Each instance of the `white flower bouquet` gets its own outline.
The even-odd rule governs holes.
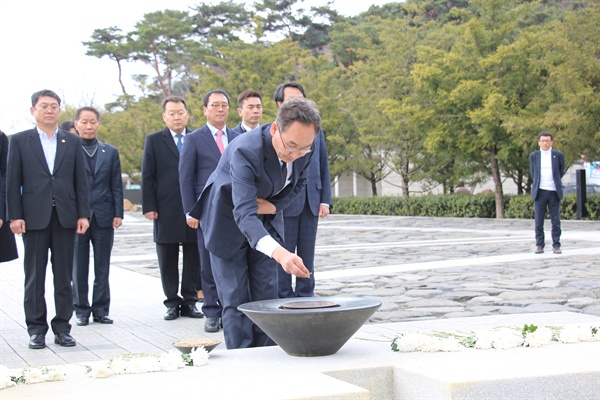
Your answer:
[[[525,324],[522,328],[514,327],[499,327],[489,330],[481,330],[470,332],[441,332],[435,331],[431,332],[401,333],[394,338],[391,344],[392,350],[398,352],[444,352],[459,351],[465,348],[484,349],[506,349],[518,347],[543,347],[553,342],[562,343],[571,343],[593,341],[600,341],[599,327],[588,325],[539,326]]]

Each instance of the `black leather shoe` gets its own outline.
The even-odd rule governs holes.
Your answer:
[[[58,344],[62,347],[72,347],[76,345],[76,341],[75,340],[70,334],[65,332],[62,332],[55,335],[55,341],[54,339],[55,344]]]
[[[164,317],[165,320],[173,320],[178,318],[179,316],[179,308],[177,307],[168,307]]]
[[[76,323],[77,326],[87,326],[89,323],[89,318],[77,318]]]
[[[102,316],[98,317],[93,317],[93,321],[97,323],[106,324],[113,324],[113,320],[106,316]]]
[[[219,332],[220,326],[218,317],[207,317],[207,318],[204,325],[204,330],[207,332],[214,333]]]
[[[544,253],[544,248],[541,246],[537,246],[535,252],[535,254],[540,254]]]
[[[46,347],[45,340],[45,335],[39,334],[35,334],[30,336],[29,344],[29,348],[32,349],[41,349]]]
[[[197,309],[195,305],[182,305],[181,308],[181,313],[180,311],[181,316],[184,316],[192,318],[203,318],[204,314]]]

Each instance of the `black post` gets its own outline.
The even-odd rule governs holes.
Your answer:
[[[586,186],[585,169],[579,169],[575,171],[576,173],[576,185],[577,207],[577,219],[582,219],[587,216],[586,205]]]

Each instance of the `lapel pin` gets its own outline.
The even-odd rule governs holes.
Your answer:
[[[64,139],[62,139],[61,142],[64,143],[67,141]]]
[[[102,148],[102,152],[105,152],[104,148],[103,150]]]

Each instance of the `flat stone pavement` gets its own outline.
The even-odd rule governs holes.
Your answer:
[[[567,311],[600,316],[600,223],[596,221],[562,221],[562,255],[554,255],[548,245],[543,255],[534,254],[533,220],[512,220],[337,215],[333,214],[320,222],[316,253],[316,294],[320,296],[345,295],[378,297],[383,305],[362,329],[371,332],[381,323],[437,319],[441,321],[454,318]],[[10,368],[99,361],[120,353],[139,352],[158,354],[172,349],[172,343],[181,339],[208,337],[223,340],[222,332],[210,334],[203,331],[204,319],[179,318],[173,321],[163,321],[163,296],[152,237],[152,224],[139,212],[128,212],[120,229],[116,231],[111,270],[111,316],[116,322],[111,326],[91,322],[85,327],[73,326],[72,333],[79,344],[71,348],[62,348],[54,344],[51,331],[46,338],[48,348],[40,350],[29,350],[23,310],[23,276],[22,259],[0,265],[0,363]],[[46,295],[49,321],[54,316],[51,272],[49,268]],[[214,352],[226,351],[222,343]],[[17,237],[21,256],[23,242]],[[546,233],[550,237],[550,226],[547,222]]]

